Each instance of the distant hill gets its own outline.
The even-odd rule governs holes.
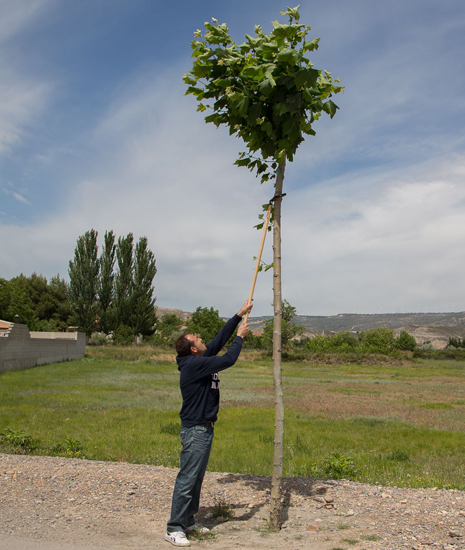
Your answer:
[[[418,343],[423,343],[430,340],[436,348],[446,347],[449,337],[460,338],[465,337],[465,312],[455,312],[453,313],[410,313],[388,314],[340,314],[332,316],[313,316],[299,315],[295,317],[295,322],[305,327],[305,334],[309,336],[316,334],[335,332],[354,331],[364,331],[382,326],[393,329],[397,333],[404,329],[414,336]],[[262,317],[249,317],[249,324],[253,333],[261,333],[266,321],[272,317],[263,315]],[[192,314],[176,309],[158,308],[158,316],[161,317],[168,313],[173,313],[183,320],[188,320]]]

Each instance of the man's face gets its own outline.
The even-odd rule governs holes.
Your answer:
[[[202,356],[205,352],[206,351],[206,347],[202,340],[199,336],[198,334],[189,334],[188,337],[191,343],[191,350],[193,355],[195,355]]]

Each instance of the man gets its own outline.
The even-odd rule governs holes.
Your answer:
[[[180,414],[181,420],[181,437],[182,449],[180,459],[180,469],[174,487],[170,519],[167,524],[165,540],[176,546],[191,546],[185,532],[196,532],[206,533],[209,529],[195,525],[194,515],[198,512],[201,488],[209,457],[213,438],[213,428],[219,408],[219,381],[218,372],[226,369],[234,365],[242,348],[243,338],[250,332],[247,323],[243,323],[238,327],[237,335],[228,351],[223,356],[216,356],[229,339],[245,314],[251,312],[252,306],[247,300],[238,313],[231,318],[209,344],[205,345],[197,334],[183,334],[176,343],[178,369],[180,373],[180,385],[183,402]]]

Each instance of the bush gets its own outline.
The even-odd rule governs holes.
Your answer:
[[[465,338],[462,339],[449,337],[449,343],[447,347],[447,349],[465,348]]]
[[[357,472],[354,465],[354,461],[352,457],[338,453],[332,453],[324,462],[322,469],[324,475],[333,479],[340,479],[345,478],[350,479],[354,477]]]
[[[71,438],[66,438],[64,442],[59,442],[51,448],[52,455],[57,456],[62,456],[68,458],[87,458],[84,452],[83,445],[79,440]]]
[[[431,342],[426,342],[417,347],[421,350],[426,351],[433,351],[436,349]]]
[[[11,428],[7,428],[3,433],[0,433],[0,443],[5,444],[8,446],[12,447],[14,451],[26,454],[31,452],[37,449],[40,443],[40,440],[32,437],[31,435],[27,435],[23,430],[16,430]]]
[[[407,332],[403,330],[395,341],[394,344],[395,347],[400,350],[407,350],[412,351],[416,348],[417,344],[415,338]]]
[[[305,349],[314,352],[321,352],[325,353],[332,352],[346,352],[355,351],[358,345],[358,340],[347,331],[341,333],[337,333],[331,336],[317,335],[312,339],[308,339],[305,344]]]
[[[99,346],[104,345],[108,343],[108,340],[106,334],[102,332],[93,332],[91,336],[88,341],[88,345],[95,346]]]
[[[134,340],[134,335],[133,331],[130,326],[124,325],[119,325],[114,334],[113,340],[115,344],[124,345],[129,345],[133,344]]]
[[[361,345],[364,352],[371,353],[389,354],[393,350],[394,346],[395,338],[393,330],[383,327],[378,327],[378,328],[365,331],[361,334]]]
[[[396,350],[394,331],[385,327],[378,327],[378,328],[365,331],[360,334],[358,338],[354,336],[348,331],[334,334],[330,336],[318,335],[306,342],[305,349],[315,353],[341,353],[374,354],[380,354],[389,355]]]

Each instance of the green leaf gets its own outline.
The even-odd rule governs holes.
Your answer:
[[[189,86],[186,91],[186,95],[192,94],[196,96],[202,95],[204,91],[203,88],[193,87],[194,86]]]
[[[288,112],[289,110],[289,104],[286,102],[280,102],[282,103],[278,103],[273,106],[273,111],[276,115],[281,116]]]
[[[300,89],[302,87],[312,88],[315,85],[320,74],[320,70],[312,69],[305,68],[298,71],[294,76],[294,80],[296,87]]]
[[[188,74],[185,74],[183,77],[183,81],[187,84],[193,86],[195,86],[197,83],[197,79]]]
[[[270,137],[272,136],[273,130],[273,126],[270,121],[265,121],[261,126],[261,127],[266,134],[267,135]]]
[[[191,74],[198,78],[203,78],[207,76],[211,73],[211,68],[210,66],[194,64],[194,65],[191,71],[190,70]]]
[[[333,118],[339,108],[333,101],[330,100],[323,104],[323,110],[330,115],[331,118]]]
[[[297,25],[299,24],[289,25],[281,24],[275,20],[272,24],[274,29],[270,35],[280,38],[286,38],[291,41],[295,38],[296,34],[300,31],[301,28],[304,28],[304,25]]]
[[[253,127],[262,123],[261,117],[262,113],[262,104],[258,102],[256,102],[251,105],[250,105],[248,113],[248,124]]]
[[[200,103],[197,108],[198,113],[199,111],[202,112],[206,110],[206,106],[201,103]]]
[[[309,42],[304,43],[303,48],[302,47],[303,52],[308,51],[313,51],[317,49],[318,49],[319,45],[320,38],[316,38]]]
[[[234,162],[234,165],[241,166],[248,166],[251,160],[250,158],[242,158],[244,159],[239,159]]]
[[[264,79],[259,86],[259,91],[263,96],[268,97],[270,96],[276,84],[274,82],[274,86],[272,83],[269,79]]]
[[[258,66],[253,65],[249,66],[248,66],[242,70],[241,75],[245,76],[249,78],[259,81],[263,79],[265,73],[262,66]]]
[[[287,48],[282,49],[277,56],[277,61],[287,63],[293,65],[297,65],[299,61],[300,57],[300,53],[295,50]]]
[[[218,127],[220,123],[220,115],[216,113],[212,114],[205,117],[205,122],[208,123],[212,122],[213,123]]]
[[[257,52],[266,54],[267,53],[271,54],[276,53],[276,55],[279,51],[279,45],[274,41],[267,41],[269,42],[264,42],[260,44],[259,48],[257,48]]]
[[[218,78],[212,81],[212,85],[213,85],[220,88],[226,88],[232,85],[233,84],[233,80],[230,78]]]
[[[213,50],[209,49],[207,52],[200,55],[196,55],[198,61],[202,62],[206,61],[214,55],[215,55],[215,52]]]
[[[300,6],[300,4],[298,7],[292,8],[287,7],[287,8],[286,12],[281,12],[282,15],[289,15],[290,17],[291,18],[296,20],[297,22],[300,18],[299,10]]]
[[[294,111],[300,108],[302,104],[302,94],[299,92],[295,94],[286,96],[286,100],[288,101],[289,109],[290,112]]]
[[[287,117],[282,126],[282,131],[284,136],[290,135],[295,126],[295,122],[293,118],[291,117]]]

